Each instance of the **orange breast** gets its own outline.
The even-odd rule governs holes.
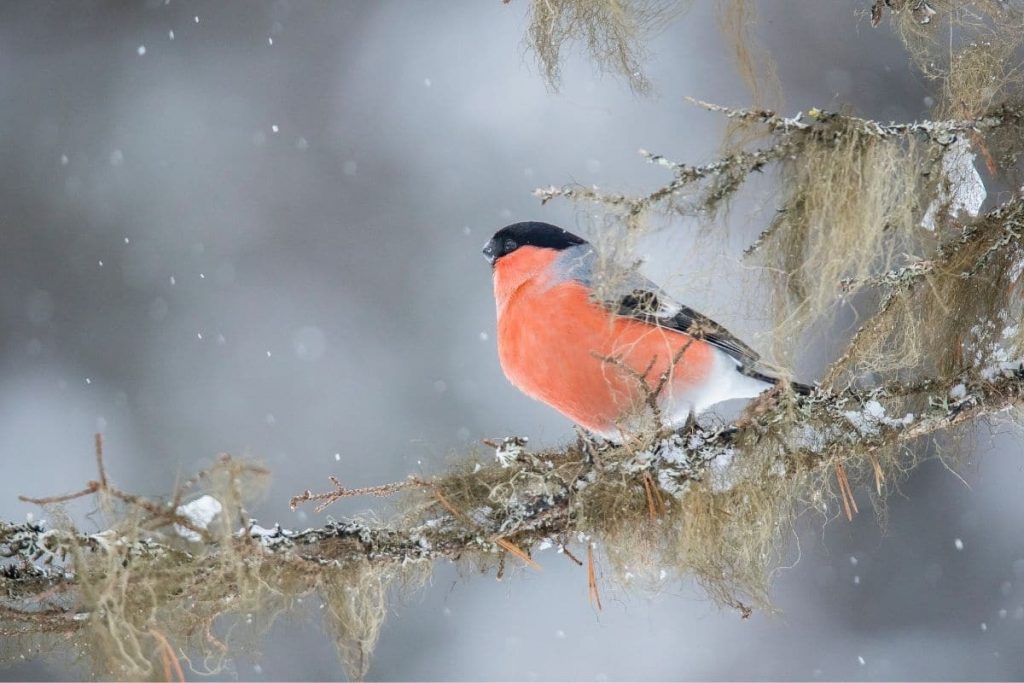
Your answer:
[[[499,291],[501,277],[496,278],[496,293],[499,297],[498,343],[501,364],[509,380],[527,394],[552,406],[584,427],[605,435],[616,435],[645,404],[646,396],[640,377],[653,389],[678,353],[686,347],[671,373],[662,398],[666,400],[702,382],[708,374],[714,361],[714,351],[708,344],[689,336],[632,319],[613,315],[606,308],[590,301],[587,288],[576,282],[562,282],[548,287],[543,276],[528,278],[512,291]]]

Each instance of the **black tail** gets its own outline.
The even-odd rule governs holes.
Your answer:
[[[814,386],[809,385],[797,382],[790,382],[789,385],[792,390],[797,394],[802,396],[806,396],[811,394],[815,390]]]
[[[798,395],[805,396],[810,395],[816,388],[806,384],[786,380],[759,372],[751,368],[746,370],[741,370],[742,373],[753,378],[778,387],[782,383],[787,383],[789,388]]]

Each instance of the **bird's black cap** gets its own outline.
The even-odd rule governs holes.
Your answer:
[[[560,251],[576,245],[585,244],[586,240],[554,225],[542,222],[522,222],[509,225],[499,230],[483,249],[483,253],[492,266],[497,260],[523,246],[532,246],[551,249]]]

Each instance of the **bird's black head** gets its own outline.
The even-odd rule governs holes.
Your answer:
[[[576,245],[585,244],[586,240],[563,229],[547,223],[539,222],[521,222],[506,226],[497,232],[482,250],[484,255],[493,266],[500,258],[515,251],[521,247],[532,246],[560,251]]]

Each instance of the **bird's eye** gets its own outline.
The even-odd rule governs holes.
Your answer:
[[[514,251],[519,247],[516,241],[512,239],[506,239],[504,245],[504,249],[505,253],[509,253]]]

